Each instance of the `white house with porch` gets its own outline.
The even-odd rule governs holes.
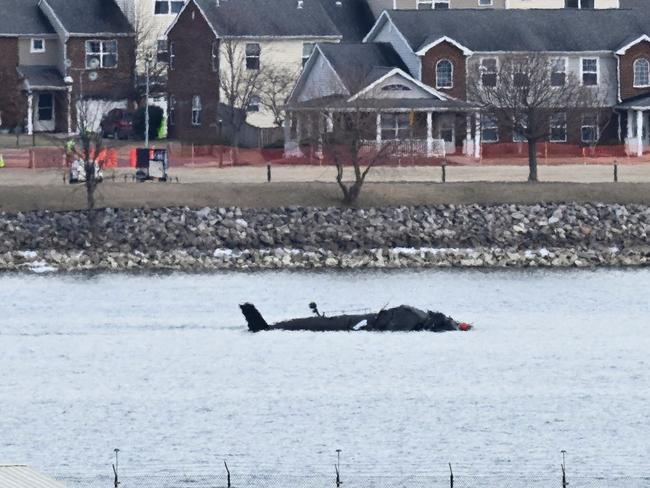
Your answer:
[[[305,139],[314,140],[315,135],[332,130],[338,114],[360,111],[369,114],[368,139],[376,142],[378,146],[387,140],[399,140],[401,150],[429,157],[443,157],[456,152],[458,138],[462,137],[464,154],[479,156],[481,129],[476,107],[438,91],[413,77],[393,47],[386,43],[349,43],[337,45],[320,43],[316,46],[288,100],[285,127],[285,151],[287,156],[300,155],[300,142]],[[456,134],[459,120],[465,121],[464,134]]]

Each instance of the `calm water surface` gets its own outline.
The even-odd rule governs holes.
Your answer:
[[[114,447],[120,447],[122,471],[133,476],[167,472],[210,473],[226,458],[237,473],[331,474],[335,448],[342,449],[345,469],[363,475],[444,474],[448,460],[455,463],[458,471],[484,475],[504,473],[545,474],[557,472],[560,449],[568,450],[574,475],[647,475],[650,452],[650,303],[650,270],[550,272],[406,271],[402,272],[211,274],[60,276],[0,275],[0,463],[26,463],[69,480],[108,476]],[[308,313],[307,304],[313,300],[325,311],[406,303],[442,311],[476,325],[474,333],[412,334],[246,332],[236,304],[253,300],[269,321]]]

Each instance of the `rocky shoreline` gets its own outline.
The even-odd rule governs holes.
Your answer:
[[[540,204],[536,205],[452,205],[358,209],[289,207],[273,209],[224,208],[104,209],[97,211],[95,232],[91,233],[85,212],[58,212],[0,213],[0,271],[156,270],[213,270],[406,268],[455,267],[485,268],[643,266],[650,263],[650,247],[646,238],[650,225],[650,207],[642,205],[586,204]]]

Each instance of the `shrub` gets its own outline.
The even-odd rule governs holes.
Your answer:
[[[155,139],[158,137],[165,113],[161,107],[149,105],[149,139]],[[135,137],[144,139],[145,127],[145,108],[144,106],[137,109],[134,115],[133,121],[134,133]]]

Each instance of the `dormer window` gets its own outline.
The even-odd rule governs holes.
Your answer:
[[[443,89],[448,89],[453,88],[453,64],[447,59],[442,59],[437,62],[436,67],[436,88]]]
[[[30,44],[30,52],[33,53],[43,53],[46,51],[45,42],[43,38],[32,38]]]
[[[154,6],[154,15],[161,15],[178,14],[183,8],[185,1],[183,0],[156,0]]]
[[[404,85],[400,84],[389,84],[381,88],[382,91],[389,91],[393,92],[400,91],[408,91],[412,90],[408,87]]]
[[[650,86],[650,62],[645,58],[640,58],[635,61],[633,65],[634,75],[634,88],[645,88]]]

